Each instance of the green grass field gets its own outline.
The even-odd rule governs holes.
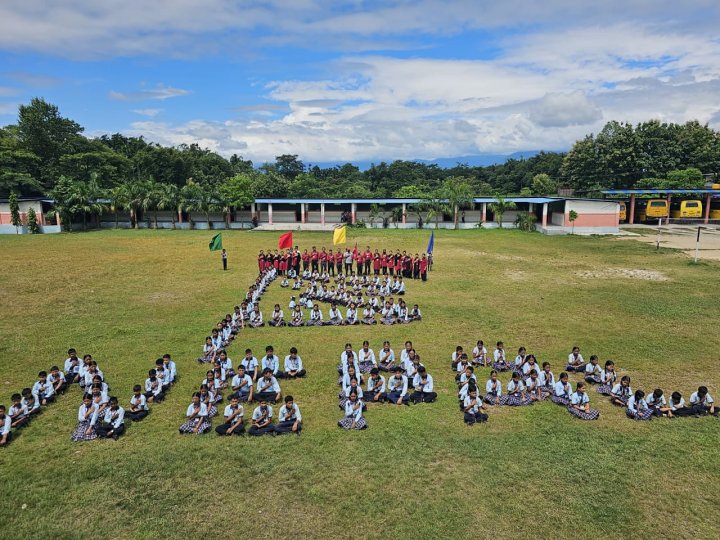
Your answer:
[[[683,254],[610,238],[552,237],[508,231],[441,231],[436,234],[436,263],[428,283],[408,283],[407,302],[420,304],[425,320],[412,325],[387,327],[264,329],[243,332],[228,351],[236,364],[247,346],[257,351],[272,343],[282,359],[290,346],[297,346],[309,372],[308,379],[283,383],[283,392],[294,394],[304,416],[303,436],[221,439],[213,433],[199,438],[177,434],[191,395],[205,370],[195,361],[210,327],[236,303],[255,276],[257,250],[276,247],[277,233],[224,232],[231,270],[222,273],[218,253],[208,253],[209,232],[108,231],[80,234],[0,237],[3,265],[0,292],[0,402],[9,405],[10,394],[32,383],[38,371],[62,362],[69,346],[94,355],[123,405],[157,357],[168,351],[177,362],[181,380],[162,404],[118,441],[70,442],[80,396],[77,386],[48,409],[6,449],[0,449],[0,524],[15,537],[91,537],[106,533],[125,539],[245,534],[255,538],[372,538],[615,537],[719,538],[720,420],[711,418],[633,422],[591,390],[592,405],[602,410],[598,422],[582,422],[550,402],[524,408],[491,410],[488,424],[467,428],[458,410],[449,358],[458,343],[470,350],[478,338],[490,344],[503,339],[510,354],[523,344],[560,374],[572,345],[610,360],[633,378],[633,388],[680,390],[686,398],[702,383],[719,399],[720,264],[692,264]],[[367,412],[368,431],[346,433],[335,426],[339,417],[335,368],[345,341],[359,346],[367,338],[376,352],[388,338],[398,354],[404,340],[411,339],[433,377],[440,396],[435,404],[410,407],[378,406]],[[349,244],[423,252],[428,231],[350,231]],[[275,282],[262,301],[266,317],[274,302],[287,303],[290,295]],[[294,234],[301,248],[331,244],[328,233]],[[483,384],[490,370],[482,370],[477,377]]]

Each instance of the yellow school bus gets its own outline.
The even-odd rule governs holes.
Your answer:
[[[620,208],[619,213],[619,221],[623,222],[627,220],[627,213],[626,204],[624,201],[620,201],[619,204]]]
[[[709,219],[714,220],[720,220],[720,201],[713,200],[711,204],[709,216]]]
[[[683,201],[678,201],[673,203],[671,211],[671,218],[702,218],[702,202],[698,200],[685,200]]]
[[[669,218],[669,208],[668,201],[664,199],[650,199],[646,200],[638,201],[638,208],[639,210],[638,219],[641,223],[649,220],[657,220],[661,218]]]

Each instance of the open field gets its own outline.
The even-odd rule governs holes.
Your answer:
[[[593,352],[631,375],[634,387],[681,390],[686,398],[701,383],[720,399],[719,353],[720,349],[720,262],[692,265],[683,253],[633,242],[593,237],[552,237],[509,231],[437,231],[435,267],[427,283],[408,282],[406,301],[420,304],[425,321],[405,326],[244,330],[228,351],[236,364],[247,346],[259,353],[270,342],[282,358],[290,346],[297,346],[309,372],[308,379],[282,383],[283,393],[293,393],[305,417],[303,436],[219,439],[214,433],[199,437],[177,435],[190,395],[205,371],[195,360],[210,327],[234,305],[256,274],[256,251],[276,247],[277,233],[224,232],[231,270],[222,273],[218,253],[208,253],[209,232],[116,231],[52,236],[0,236],[3,266],[0,284],[0,402],[8,404],[10,393],[30,385],[39,370],[63,362],[68,346],[94,355],[123,405],[158,356],[170,351],[182,378],[163,403],[118,441],[70,442],[80,396],[77,386],[49,408],[6,449],[0,449],[0,524],[15,537],[92,537],[105,530],[122,539],[229,535],[238,531],[255,538],[367,537],[372,538],[603,537],[612,536],[719,538],[720,421],[715,418],[664,420],[636,424],[591,390],[592,404],[602,411],[598,422],[581,422],[550,402],[524,408],[491,410],[488,424],[467,428],[458,409],[449,358],[456,344],[471,349],[478,338],[490,344],[503,339],[510,354],[522,344],[560,373],[572,346],[578,344],[587,359]],[[368,431],[347,433],[338,428],[336,366],[345,341],[358,346],[367,338],[375,350],[388,338],[398,354],[405,338],[413,341],[441,394],[435,404],[410,407],[379,406],[367,412]],[[349,231],[349,245],[424,251],[429,231]],[[294,233],[301,248],[331,244],[329,233]],[[275,282],[263,299],[263,311],[290,298]],[[490,370],[482,370],[477,378],[484,383]]]

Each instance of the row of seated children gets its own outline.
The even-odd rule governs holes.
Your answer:
[[[296,291],[300,291],[305,287],[301,294],[307,298],[321,300],[327,302],[337,301],[338,302],[351,296],[362,296],[366,295],[370,297],[395,295],[404,296],[406,291],[405,284],[402,277],[388,278],[383,279],[378,276],[371,279],[366,276],[358,278],[353,274],[346,282],[343,275],[335,279],[336,285],[328,286],[329,279],[327,275],[315,273],[303,278],[297,277],[293,278],[292,282],[287,278],[283,278],[280,284],[281,288],[290,288]]]
[[[371,306],[365,307],[361,312],[352,302],[344,314],[334,303],[329,309],[326,317],[321,310],[318,304],[313,304],[307,315],[303,312],[301,305],[296,303],[293,298],[291,302],[290,320],[286,322],[284,313],[279,304],[275,305],[267,324],[274,327],[331,326],[356,325],[360,324],[373,325],[379,323],[375,315],[380,314],[379,322],[386,325],[403,324],[422,320],[422,315],[417,304],[412,309],[408,308],[402,299],[395,309],[389,302],[379,313]],[[255,318],[258,327],[264,326],[264,321],[259,309]]]
[[[256,326],[258,322],[251,320],[255,308],[259,306],[261,298],[267,288],[277,276],[277,272],[271,268],[265,271],[262,271],[253,284],[249,287],[241,304],[234,306],[233,314],[227,314],[218,324],[217,328],[220,332],[224,346],[228,345],[232,341],[239,331],[247,326]]]

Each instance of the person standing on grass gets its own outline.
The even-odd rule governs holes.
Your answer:
[[[221,252],[221,254],[223,269],[225,271],[227,271],[227,252],[225,248],[223,248]]]

